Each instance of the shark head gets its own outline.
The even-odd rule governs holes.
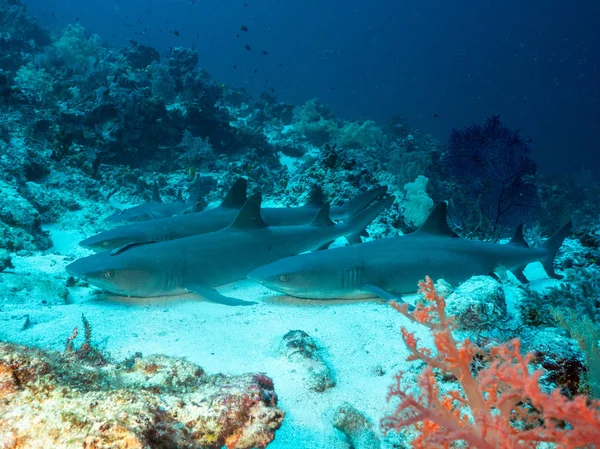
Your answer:
[[[113,294],[125,296],[148,296],[160,287],[156,285],[160,280],[154,273],[134,258],[122,255],[112,255],[107,251],[79,259],[66,266],[66,271],[73,276],[81,278],[93,285]]]
[[[253,280],[272,290],[291,296],[303,298],[319,299],[339,297],[346,297],[349,293],[348,288],[343,283],[344,273],[336,265],[321,257],[321,252],[317,252],[290,257],[259,267],[248,274],[248,279]]]

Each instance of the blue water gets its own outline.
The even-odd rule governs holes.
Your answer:
[[[383,124],[393,115],[408,117],[409,123],[444,140],[452,127],[461,127],[484,120],[489,114],[501,114],[505,123],[533,140],[536,147],[535,158],[541,169],[576,172],[589,169],[600,175],[600,67],[600,32],[600,3],[596,0],[505,0],[501,1],[389,0],[156,0],[152,1],[60,0],[27,0],[32,12],[46,25],[58,31],[74,20],[113,44],[126,44],[130,39],[164,51],[170,46],[194,46],[199,50],[201,64],[220,82],[249,89],[252,94],[273,88],[283,101],[298,104],[315,97],[321,98],[342,118],[376,120]],[[248,32],[240,31],[240,25],[248,26]]]

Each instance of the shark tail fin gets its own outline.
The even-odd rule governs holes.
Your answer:
[[[391,196],[373,204],[367,208],[361,211],[351,218],[347,223],[348,231],[345,235],[346,240],[351,244],[359,243],[363,242],[359,236],[367,234],[365,228],[384,210],[390,207],[395,200],[395,196]]]
[[[570,221],[566,224],[546,241],[543,246],[547,251],[547,256],[545,260],[541,261],[545,271],[551,277],[555,279],[561,279],[564,277],[555,272],[553,264],[554,258],[558,250],[567,236],[571,232],[572,226],[572,221]]]
[[[387,191],[387,186],[372,189],[356,197],[349,201],[341,207],[343,216],[343,220],[349,220],[350,218],[355,216],[365,209],[376,200],[382,197]]]

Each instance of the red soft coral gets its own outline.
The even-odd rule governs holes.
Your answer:
[[[400,401],[395,413],[382,419],[381,424],[383,431],[397,430],[414,425],[420,434],[413,440],[413,449],[449,449],[457,441],[465,441],[466,447],[481,449],[534,449],[542,442],[556,443],[557,449],[600,448],[600,402],[580,395],[571,400],[564,397],[557,388],[549,395],[542,392],[539,385],[541,371],[529,372],[531,354],[521,355],[519,339],[492,348],[488,355],[468,339],[459,345],[453,337],[453,318],[445,316],[445,298],[437,293],[431,279],[427,277],[419,286],[426,303],[418,306],[414,312],[408,312],[406,304],[391,303],[393,307],[406,317],[429,328],[433,335],[436,355],[429,349],[420,347],[415,335],[402,328],[402,338],[410,353],[408,360],[420,360],[429,365],[419,374],[418,383],[420,393],[418,397],[411,395],[402,385],[402,373],[398,374],[388,394],[388,400],[397,397]],[[461,387],[461,391],[451,391],[443,398],[434,374],[434,369],[455,376]],[[474,376],[471,367],[474,355],[480,355],[488,360],[488,365]]]

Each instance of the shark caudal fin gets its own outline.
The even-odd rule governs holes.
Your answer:
[[[358,196],[349,201],[340,208],[343,210],[344,220],[349,220],[350,218],[355,216],[365,209],[376,200],[382,197],[387,191],[387,186],[380,187],[370,190],[365,193]]]
[[[361,211],[347,221],[348,232],[345,235],[346,240],[351,244],[360,243],[362,242],[360,236],[365,234],[365,228],[384,210],[390,207],[395,199],[394,195],[384,199],[373,204],[367,208]]]
[[[558,250],[567,236],[568,236],[572,229],[572,221],[570,221],[566,224],[546,241],[543,246],[547,251],[547,258],[541,261],[541,262],[547,274],[554,279],[561,279],[564,277],[555,272],[553,264],[554,258]]]

